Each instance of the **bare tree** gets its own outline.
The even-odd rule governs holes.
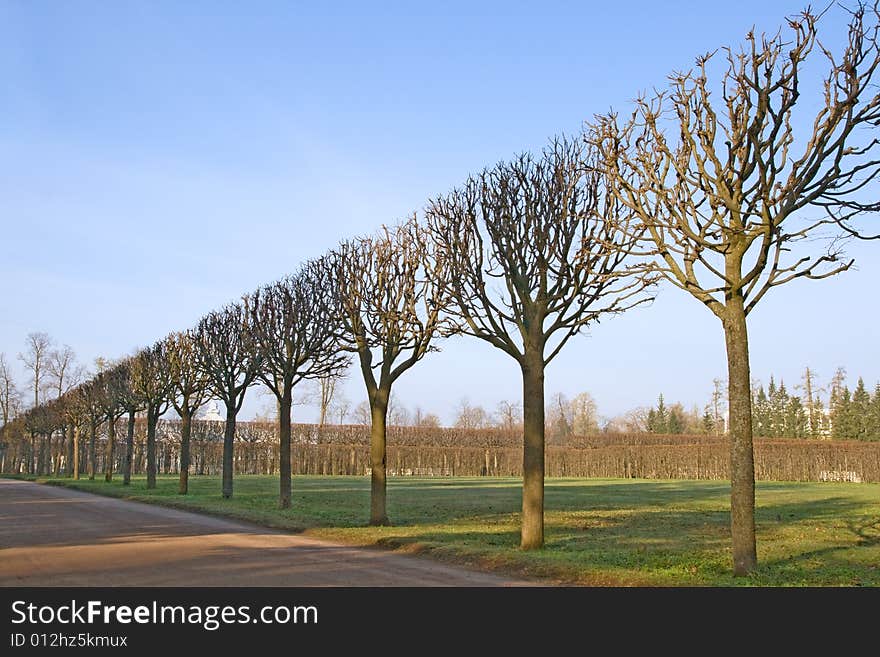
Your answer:
[[[479,405],[474,405],[466,398],[462,398],[460,401],[456,411],[456,417],[454,423],[454,427],[462,429],[481,429],[490,427],[490,419],[489,415],[483,407]]]
[[[31,377],[33,396],[33,407],[40,406],[40,396],[45,383],[44,379],[46,375],[46,366],[53,340],[44,332],[34,332],[27,335],[27,351],[18,354],[19,359],[31,373]]]
[[[71,389],[81,381],[85,370],[76,363],[76,354],[70,346],[64,344],[62,348],[50,351],[45,366],[49,385],[56,399],[61,399],[67,391]],[[60,426],[62,446],[68,445],[68,455],[72,458],[72,436],[68,442],[68,427],[65,421]],[[67,458],[68,469],[71,465],[71,458]],[[66,418],[66,413],[61,413],[59,417]]]
[[[522,406],[520,402],[516,401],[503,400],[497,405],[496,416],[496,423],[499,428],[511,431],[522,428]]]
[[[178,493],[183,495],[188,493],[188,478],[190,462],[190,444],[192,429],[192,421],[199,408],[207,401],[208,393],[207,378],[199,367],[196,358],[196,342],[193,331],[173,333],[165,339],[165,348],[169,379],[172,385],[170,401],[181,419],[181,438],[179,484]]]
[[[123,486],[129,486],[131,481],[134,453],[134,438],[137,415],[144,408],[142,398],[134,387],[132,367],[132,361],[128,360],[128,380],[124,388],[121,392],[121,402],[127,416],[125,450],[123,462]]]
[[[76,363],[76,354],[70,346],[65,345],[61,348],[50,351],[47,356],[45,366],[45,371],[54,396],[58,398],[81,382],[84,372],[83,368]]]
[[[607,420],[601,430],[605,432],[616,433],[645,433],[648,429],[648,414],[651,409],[644,407],[638,407]]]
[[[87,460],[87,472],[89,480],[94,480],[97,467],[96,435],[103,416],[101,401],[102,392],[98,380],[101,373],[85,384],[83,395],[84,412],[87,418],[88,441]]]
[[[371,420],[371,416],[370,405],[368,401],[363,401],[357,404],[351,413],[351,418],[355,425],[370,426]]]
[[[417,406],[413,413],[412,422],[412,426],[430,428],[440,428],[440,419],[436,414],[424,411],[421,407]]]
[[[0,415],[4,426],[10,422],[18,413],[20,402],[20,394],[16,386],[12,371],[5,358],[5,354],[0,353]]]
[[[771,289],[797,279],[821,279],[847,270],[853,262],[842,260],[840,237],[860,235],[855,220],[880,208],[869,188],[878,171],[876,127],[880,118],[880,97],[873,77],[878,64],[877,5],[868,11],[861,5],[852,14],[846,45],[841,53],[833,54],[817,40],[818,17],[809,10],[788,20],[788,29],[769,36],[749,33],[743,49],[725,48],[719,84],[711,84],[715,52],[698,58],[695,70],[671,75],[669,89],[639,100],[632,117],[622,122],[614,114],[598,117],[588,129],[586,139],[601,150],[610,193],[640,221],[657,256],[657,268],[670,283],[688,292],[719,318],[725,335],[728,365],[729,429],[732,456],[731,516],[734,574],[745,575],[757,566],[754,515],[754,476],[747,316]],[[815,51],[825,58],[828,72],[821,88],[807,90],[806,102],[799,105],[806,62]],[[805,245],[797,256],[791,255],[797,245],[830,233],[833,237],[824,253],[814,253]]]
[[[92,384],[88,382],[77,386],[64,394],[64,408],[65,422],[70,428],[71,433],[70,440],[70,445],[68,453],[69,465],[68,475],[77,481],[80,477],[81,465],[80,461],[82,428],[87,427],[90,419],[90,413],[88,387]]]
[[[196,359],[208,382],[210,394],[224,403],[226,410],[222,474],[222,494],[225,499],[233,496],[233,454],[236,419],[248,388],[254,382],[260,363],[252,333],[248,314],[241,304],[231,304],[219,311],[211,312],[200,321],[196,329]]]
[[[807,427],[810,438],[817,438],[821,433],[821,416],[818,407],[818,392],[820,388],[816,382],[816,372],[807,366],[802,377],[803,383],[799,386],[804,392],[804,403],[807,416]]]
[[[449,297],[445,289],[447,272],[444,261],[434,258],[427,234],[414,219],[394,228],[384,228],[381,234],[344,243],[321,261],[328,279],[332,281],[331,299],[342,327],[339,338],[342,347],[357,354],[370,408],[371,438],[371,525],[389,525],[386,502],[386,429],[393,386],[403,373],[409,370],[429,352],[437,349],[432,343],[446,324],[441,315]]]
[[[514,358],[521,368],[523,384],[523,487],[522,548],[529,549],[543,547],[544,469],[544,372],[548,363],[557,355],[570,338],[601,317],[622,312],[648,299],[641,294],[650,281],[628,256],[637,243],[632,228],[619,220],[613,199],[602,194],[598,176],[591,171],[592,154],[577,143],[559,138],[537,158],[527,154],[471,177],[463,187],[431,202],[426,214],[438,255],[451,268],[450,289],[454,302],[451,312],[463,326],[462,332],[482,339]]]
[[[597,404],[589,392],[581,392],[570,401],[571,413],[571,425],[572,433],[577,436],[584,436],[599,432],[599,418]]]
[[[345,377],[341,374],[330,374],[319,377],[315,382],[316,392],[315,396],[318,403],[319,413],[319,427],[323,427],[326,424],[332,410],[337,391],[337,384]]]
[[[553,394],[546,409],[546,427],[549,432],[551,438],[557,441],[561,441],[569,437],[572,431],[571,401],[562,393],[558,392]]]
[[[409,426],[411,421],[409,410],[401,403],[396,395],[392,393],[389,398],[387,413],[387,424],[393,426]]]
[[[336,375],[347,365],[347,358],[335,348],[336,325],[327,305],[316,301],[330,292],[326,289],[327,282],[312,263],[307,263],[298,274],[261,288],[243,301],[249,315],[260,364],[257,375],[276,397],[279,411],[279,467],[280,481],[279,508],[289,508],[291,504],[291,412],[294,386],[305,379],[325,379]]]
[[[156,489],[156,437],[158,420],[167,410],[174,395],[174,381],[172,377],[168,354],[168,344],[164,341],[160,341],[137,353],[130,361],[130,379],[132,392],[139,403],[145,410],[147,422],[147,489]]]
[[[50,458],[51,450],[51,436],[57,426],[56,405],[49,403],[45,403],[28,409],[24,416],[24,426],[30,436],[30,443],[28,473],[45,474],[47,469],[51,472]],[[40,437],[39,450],[37,448],[37,437]]]
[[[343,394],[336,395],[331,409],[333,413],[338,419],[338,424],[342,425],[345,423],[345,419],[348,415],[351,408],[351,401]]]
[[[722,435],[725,431],[725,426],[724,415],[726,403],[726,396],[723,389],[723,380],[716,378],[713,381],[713,391],[711,397],[711,404],[713,423],[714,435]]]
[[[111,482],[113,474],[116,440],[116,423],[125,412],[124,400],[129,383],[128,363],[120,362],[113,365],[97,374],[94,380],[97,393],[96,400],[107,426],[107,440],[105,446],[105,482]]]

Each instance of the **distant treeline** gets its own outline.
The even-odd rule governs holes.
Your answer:
[[[729,445],[723,437],[704,435],[667,435],[647,433],[611,434],[561,438],[549,445],[546,458],[547,476],[686,479],[729,479]],[[497,429],[389,427],[388,469],[391,476],[521,476],[520,432]],[[880,482],[880,442],[763,439],[756,441],[756,475],[759,480]],[[361,425],[335,425],[293,424],[293,474],[362,475],[369,473],[369,428]],[[235,471],[242,474],[277,474],[278,455],[277,428],[271,423],[241,422],[236,432]],[[71,455],[69,443],[59,439],[50,443],[21,440],[7,446],[2,458],[2,470],[7,473],[65,474]],[[222,466],[223,423],[198,421],[193,423],[192,474],[219,474]],[[157,457],[159,473],[177,474],[179,466],[179,421],[162,420],[158,426]],[[136,422],[133,471],[141,475],[146,469],[146,422]],[[104,471],[103,449],[96,449],[95,473]],[[80,444],[81,463],[88,463],[88,444]]]

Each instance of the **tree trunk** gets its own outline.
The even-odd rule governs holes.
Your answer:
[[[127,427],[125,456],[124,460],[123,485],[130,485],[132,472],[135,425],[135,412],[133,408],[129,409]]]
[[[75,426],[71,425],[68,432],[67,457],[65,463],[65,475],[69,477],[73,474],[74,461],[75,459],[74,455],[76,448],[74,440],[74,437],[76,430]]]
[[[52,432],[45,434],[42,444],[41,455],[41,462],[39,468],[39,474],[45,474],[52,475],[52,457],[51,444]]]
[[[147,489],[156,489],[156,426],[158,419],[157,414],[157,410],[152,404],[148,404],[147,411]]]
[[[391,524],[387,514],[386,427],[387,421],[388,401],[390,397],[390,386],[380,386],[370,400],[371,410],[371,446],[370,450],[371,470],[371,508],[369,524],[373,526],[387,526]]]
[[[179,494],[184,495],[188,494],[188,478],[190,463],[190,444],[192,419],[190,411],[185,400],[184,411],[181,415],[181,440],[180,455]]]
[[[90,420],[89,429],[89,443],[88,476],[89,480],[94,480],[96,471],[97,460],[96,439],[96,435],[97,429],[96,422]]]
[[[284,381],[282,395],[278,401],[279,441],[279,474],[280,478],[279,499],[279,507],[283,509],[291,507],[291,422],[292,390],[290,384]]]
[[[224,437],[222,468],[222,494],[223,498],[228,499],[232,497],[233,493],[233,453],[237,411],[232,404],[227,404],[227,410]]]
[[[114,418],[108,418],[108,430],[107,443],[105,449],[105,482],[112,482],[114,464],[114,458],[116,434],[116,423]]]
[[[522,549],[537,549],[543,547],[544,541],[544,406],[544,372],[543,353],[527,353],[522,363],[523,391],[523,482],[521,544]]]
[[[754,511],[755,507],[755,488],[750,373],[747,325],[741,296],[728,299],[726,320],[724,326],[728,365],[729,397],[729,431],[731,447],[731,529],[733,556],[733,571],[735,576],[744,576],[754,571],[757,565]]]
[[[78,480],[80,479],[80,428],[78,424],[73,426],[72,444],[73,448],[72,457],[72,473],[73,479]]]

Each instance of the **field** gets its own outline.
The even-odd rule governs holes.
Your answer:
[[[39,479],[88,491],[223,515],[336,541],[424,554],[435,558],[564,583],[595,585],[663,585],[880,586],[880,484],[758,482],[757,492],[759,572],[747,579],[731,578],[727,505],[729,490],[725,482],[618,479],[548,479],[546,491],[546,549],[527,553],[517,548],[521,480],[511,478],[397,478],[389,480],[389,513],[395,527],[365,527],[369,503],[369,480],[364,477],[295,476],[293,508],[282,511],[276,508],[278,479],[267,476],[238,476],[232,501],[220,498],[218,477],[190,477],[190,496],[178,496],[176,477],[160,477],[157,490],[147,492],[143,478],[134,478],[131,486],[87,480]]]

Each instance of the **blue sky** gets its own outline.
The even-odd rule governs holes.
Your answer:
[[[725,44],[738,44],[752,25],[773,31],[800,2],[440,3],[414,10],[413,3],[367,3],[43,2],[4,0],[0,7],[0,349],[10,357],[22,349],[27,332],[40,329],[75,348],[82,361],[122,355],[195,322],[201,315],[321,254],[340,240],[402,218],[484,166],[544,143],[553,133],[578,131],[582,121],[613,107],[625,111],[636,93],[663,84],[666,74],[690,66],[695,56]],[[590,391],[606,416],[651,403],[658,393],[687,404],[707,402],[713,378],[724,376],[723,338],[716,318],[678,290],[664,287],[653,307],[609,320],[571,343],[547,372],[548,393]],[[875,284],[880,278],[880,252],[876,243],[849,246],[860,269],[823,282],[798,282],[768,295],[751,319],[753,375],[766,380],[771,371],[792,386],[807,363],[826,381],[839,364],[873,382],[880,378]],[[516,364],[481,341],[452,340],[399,381],[397,395],[408,407],[420,406],[449,420],[462,396],[491,409],[501,399],[520,396]],[[840,43],[840,12],[826,20],[829,44]],[[345,391],[355,404],[363,398],[362,384],[353,374]],[[266,403],[254,393],[246,414]],[[310,419],[312,409],[297,409],[301,419]]]

